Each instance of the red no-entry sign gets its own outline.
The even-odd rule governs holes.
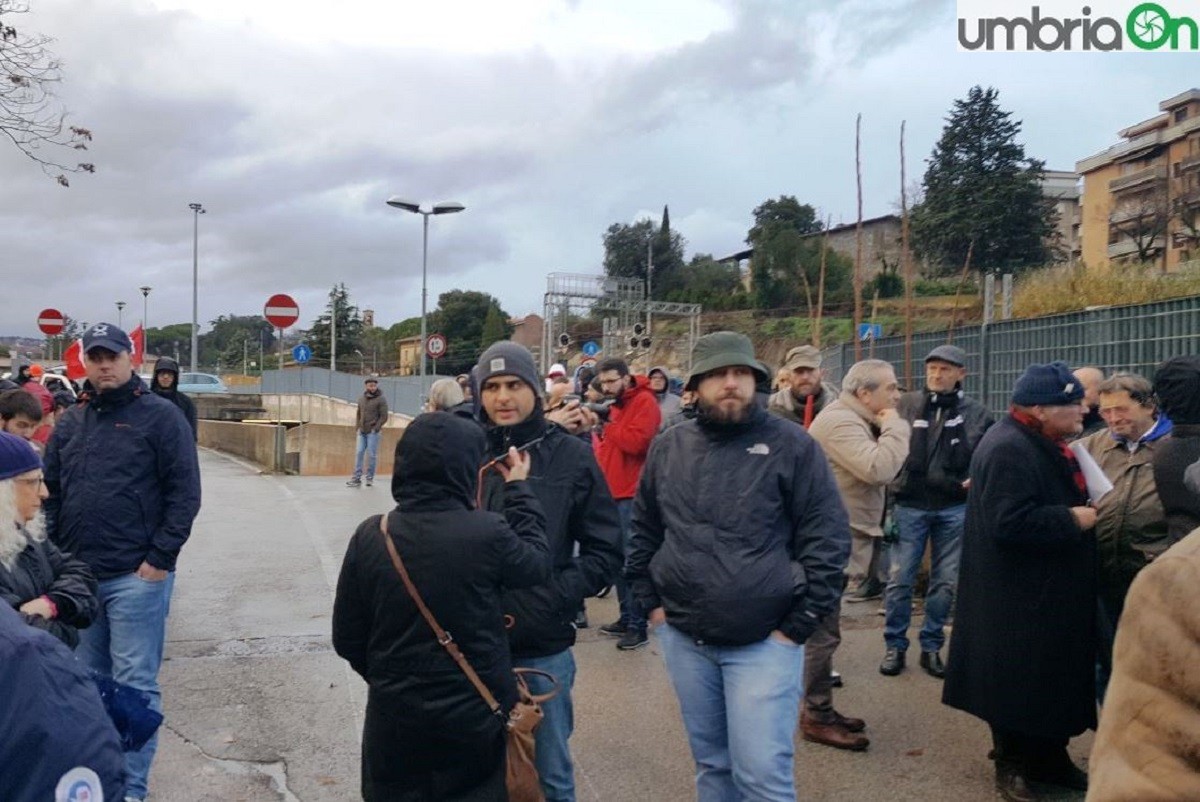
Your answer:
[[[264,308],[264,317],[274,326],[281,329],[287,328],[296,322],[299,316],[299,306],[292,297],[286,294],[277,294],[270,297],[267,301]]]
[[[52,308],[48,308],[41,311],[38,316],[37,321],[40,330],[45,334],[49,336],[60,334],[64,328],[65,322],[64,316],[59,310]]]

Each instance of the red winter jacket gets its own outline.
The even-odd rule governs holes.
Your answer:
[[[614,500],[629,499],[634,497],[651,442],[658,432],[661,418],[656,395],[650,388],[648,378],[644,376],[633,376],[634,386],[625,390],[611,410],[609,420],[603,429],[597,458]]]

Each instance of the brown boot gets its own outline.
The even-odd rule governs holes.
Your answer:
[[[801,731],[804,740],[850,751],[863,751],[867,749],[870,742],[868,738],[860,733],[850,731],[835,720],[827,723],[813,720],[806,713],[801,716]]]
[[[996,759],[996,788],[1005,802],[1036,802],[1041,798],[1031,789],[1025,770],[1020,764],[1004,760]]]
[[[858,733],[864,731],[866,726],[865,720],[858,718],[845,716],[835,710],[832,713],[834,722],[851,733]]]

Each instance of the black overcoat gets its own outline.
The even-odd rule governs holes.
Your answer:
[[[1076,485],[1068,461],[1053,442],[1006,416],[986,433],[972,458],[955,619],[942,701],[978,717],[1001,730],[1048,738],[1070,737],[1096,725],[1095,678],[1096,551],[1093,533],[1080,530],[1068,508],[1086,503],[1085,495]]]

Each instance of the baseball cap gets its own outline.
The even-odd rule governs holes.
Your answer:
[[[84,354],[95,348],[102,348],[115,353],[132,352],[132,343],[128,335],[116,325],[108,323],[97,323],[86,331],[82,339]]]
[[[786,355],[783,367],[788,370],[793,370],[800,368],[820,369],[822,361],[820,351],[812,345],[800,345],[789,350]]]

